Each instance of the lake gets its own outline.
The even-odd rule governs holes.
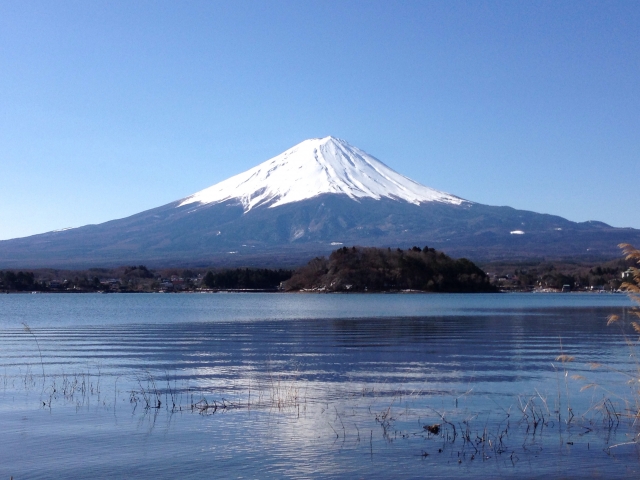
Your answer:
[[[618,314],[627,325],[633,318],[630,299],[620,294],[370,294],[369,295],[221,294],[0,295],[0,478],[16,478],[341,478],[504,477],[627,478],[639,475],[640,458],[633,417],[638,407],[638,369],[631,344],[638,337],[616,325],[606,326],[608,314]]]

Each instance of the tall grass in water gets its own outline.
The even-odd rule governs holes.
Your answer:
[[[41,349],[37,337],[27,323],[23,322],[22,323],[25,331],[33,337],[36,343],[39,353],[41,363],[43,379],[43,383],[44,383],[46,376],[45,377],[44,363]]]
[[[607,395],[595,408],[601,410],[604,417],[608,418],[609,424],[619,424],[622,418],[627,418],[635,428],[640,420],[640,364],[638,360],[637,351],[640,346],[640,307],[633,307],[629,312],[631,317],[637,317],[628,322],[627,315],[620,316],[613,314],[607,317],[607,326],[616,325],[620,327],[622,336],[629,350],[629,356],[632,360],[632,367],[624,370],[612,366],[594,362],[590,363],[590,368],[605,370],[624,379],[630,388],[630,395],[624,395],[615,392],[607,386],[594,382],[590,382],[583,375],[572,375],[573,380],[585,382],[580,392],[590,389],[600,389]],[[630,267],[630,275],[621,287],[637,305],[640,305],[640,268]],[[619,244],[627,260],[632,260],[640,266],[640,250],[629,244]],[[640,433],[636,433],[630,441],[608,446],[608,450],[623,445],[640,444]],[[558,359],[565,363],[574,359],[562,354]],[[623,408],[616,408],[614,402],[623,404]]]
[[[620,319],[619,315],[610,315],[607,320],[607,326],[616,324],[620,326],[624,339],[630,350],[630,357],[634,359],[635,363],[635,370],[627,372],[609,368],[609,369],[627,377],[633,393],[633,415],[636,419],[640,419],[640,361],[638,363],[637,350],[640,345],[640,325],[640,307],[635,307],[630,310],[631,315],[638,318],[638,320],[631,320],[628,324]],[[627,292],[629,296],[636,304],[640,305],[640,269],[632,266],[630,269],[631,276],[621,285],[621,289]],[[636,264],[640,265],[640,251],[629,244],[620,244],[626,260],[633,260]],[[593,364],[592,368],[600,368],[603,366],[598,364]],[[632,331],[633,336],[629,335],[629,330]]]

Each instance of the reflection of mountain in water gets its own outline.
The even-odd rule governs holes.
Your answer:
[[[621,394],[619,412],[630,395],[626,377],[617,383],[608,369],[590,370],[588,362],[600,362],[621,372],[636,366],[617,330],[606,327],[605,315],[619,312],[625,321],[627,298],[620,295],[232,295],[140,295],[0,295],[0,367],[2,374],[0,426],[8,442],[21,448],[0,449],[0,471],[51,479],[63,470],[66,478],[103,477],[126,478],[132,471],[140,478],[200,478],[204,470],[251,478],[259,470],[262,477],[305,476],[388,478],[424,476],[425,465],[442,476],[493,475],[498,467],[511,476],[530,476],[532,463],[543,474],[587,477],[596,467],[616,478],[633,477],[638,464],[635,444],[613,456],[602,449],[627,441],[637,433],[632,417],[613,428],[593,405],[602,401],[602,390],[579,391],[584,382],[570,380],[576,373],[607,386],[608,395]],[[459,432],[467,428],[473,440],[488,433],[492,441],[509,448],[502,453],[477,443],[474,448]],[[548,420],[537,427],[520,410],[525,403]],[[18,317],[28,319],[38,343],[15,322]],[[193,405],[235,405],[228,411],[201,410]],[[554,361],[561,352],[576,358],[569,366]],[[440,413],[459,429],[456,439],[443,423]],[[568,399],[577,418],[567,426]],[[38,367],[46,369],[46,387],[43,391]],[[425,431],[424,426],[440,425],[440,435]],[[373,311],[379,316],[347,317]],[[41,462],[23,452],[37,451]],[[145,397],[154,399],[147,407]]]
[[[225,321],[209,323],[152,324],[74,327],[72,332],[66,328],[48,328],[46,337],[39,338],[46,358],[51,351],[58,352],[50,365],[83,362],[82,358],[101,359],[103,371],[129,369],[133,371],[142,368],[160,372],[178,370],[178,379],[231,381],[238,386],[273,375],[294,375],[299,380],[330,382],[370,382],[431,383],[438,388],[457,388],[470,381],[494,382],[534,381],[552,373],[551,362],[562,352],[588,358],[615,350],[619,344],[618,332],[607,328],[604,320],[612,308],[577,308],[535,309],[531,311],[507,310],[502,312],[477,310],[471,315],[457,316],[339,319],[316,319],[281,321]],[[3,341],[15,341],[10,334]],[[28,341],[20,331],[20,341]],[[32,346],[24,344],[30,352]]]

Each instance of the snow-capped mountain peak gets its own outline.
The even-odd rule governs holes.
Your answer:
[[[454,196],[422,185],[396,172],[372,156],[340,139],[329,137],[306,140],[275,157],[255,167],[196,193],[182,200],[178,206],[197,203],[202,205],[223,202],[235,199],[242,203],[245,212],[260,206],[274,207],[315,197],[322,194],[343,194],[355,200],[366,197],[377,199],[386,198],[418,204],[426,202],[441,202],[451,204],[460,204],[466,201]]]

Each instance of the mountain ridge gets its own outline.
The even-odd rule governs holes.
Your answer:
[[[640,244],[640,230],[611,227],[601,222],[573,222],[558,216],[475,203],[419,184],[397,173],[373,157],[341,140],[327,137],[306,141],[251,169],[188,197],[121,219],[0,242],[0,268],[72,267],[77,268],[144,263],[150,266],[195,265],[295,267],[315,256],[327,254],[341,245],[403,248],[428,245],[451,255],[467,257],[475,261],[544,258],[584,258],[607,259],[619,256],[618,243]],[[312,189],[289,171],[312,168]],[[326,160],[334,170],[318,168],[318,159]],[[362,175],[364,164],[373,165],[375,170]],[[350,167],[358,168],[359,176],[349,174]],[[318,147],[327,146],[318,155]],[[308,157],[299,158],[300,151]]]

